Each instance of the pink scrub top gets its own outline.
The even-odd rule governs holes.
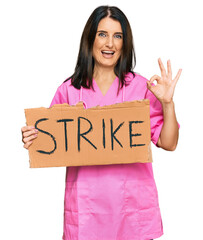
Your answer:
[[[100,165],[94,166],[85,166],[67,167],[66,176],[66,183],[64,207],[64,229],[63,240],[146,240],[158,238],[163,234],[162,222],[158,200],[158,194],[153,174],[152,163],[134,163],[132,164]],[[156,146],[163,124],[163,117],[162,106],[155,96],[147,89],[147,79],[137,74],[128,73],[126,76],[127,85],[122,88],[117,95],[119,81],[117,76],[105,95],[104,96],[93,78],[93,89],[88,89],[81,87],[80,90],[73,87],[70,80],[59,86],[53,99],[51,105],[66,103],[70,105],[74,105],[83,100],[85,108],[90,108],[98,105],[101,106],[123,102],[144,99],[150,99],[150,105],[151,140]]]

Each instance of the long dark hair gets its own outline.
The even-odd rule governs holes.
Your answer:
[[[84,28],[81,39],[79,52],[75,69],[75,71],[72,76],[65,80],[66,81],[70,79],[73,86],[79,90],[82,86],[86,88],[92,88],[92,82],[94,66],[94,59],[92,54],[93,50],[93,45],[95,38],[99,22],[104,18],[108,16],[109,17],[120,22],[123,33],[123,44],[121,56],[120,56],[114,69],[115,74],[119,79],[119,86],[122,88],[125,83],[125,76],[128,72],[132,72],[134,75],[133,71],[132,71],[136,63],[135,51],[134,51],[132,31],[128,20],[124,14],[120,9],[116,7],[104,6],[100,6],[93,11],[88,20]]]

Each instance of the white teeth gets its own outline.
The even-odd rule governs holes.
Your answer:
[[[102,51],[102,53],[113,54],[115,53],[112,51]]]

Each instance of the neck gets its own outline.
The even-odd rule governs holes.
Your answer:
[[[95,65],[94,70],[93,77],[96,82],[113,82],[116,77],[116,76],[114,72],[114,68],[107,68],[99,67]]]

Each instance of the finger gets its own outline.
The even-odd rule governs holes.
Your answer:
[[[28,137],[22,139],[23,143],[25,143],[25,144],[35,139],[35,137],[36,139],[38,135],[36,134],[34,135],[32,135]]]
[[[149,82],[151,81],[147,81],[147,87],[150,91],[153,86],[152,83]]]
[[[26,145],[25,143],[23,147],[27,149],[28,149],[33,142],[31,141],[29,142],[26,143]]]
[[[165,77],[166,75],[166,71],[162,62],[160,58],[159,57],[158,61],[161,72],[162,77]]]
[[[169,59],[167,62],[167,68],[168,76],[171,80],[172,78],[172,74],[171,63]]]
[[[24,132],[23,131],[23,135],[24,139],[26,137],[28,137],[37,133],[38,133],[38,130],[36,129],[32,129],[32,130]]]
[[[147,87],[149,91],[150,90],[153,94],[155,88],[157,87],[152,83],[151,84],[149,80],[147,83]]]
[[[182,72],[182,68],[181,70],[180,68],[176,76],[173,81],[174,85],[176,85],[178,80],[179,80],[180,76]]]
[[[151,77],[149,81],[151,85],[154,81],[158,81],[156,82],[159,83],[163,80],[162,79],[160,76],[156,75],[155,75]]]
[[[20,131],[25,132],[36,128],[33,126],[25,126],[20,129],[22,130]]]

